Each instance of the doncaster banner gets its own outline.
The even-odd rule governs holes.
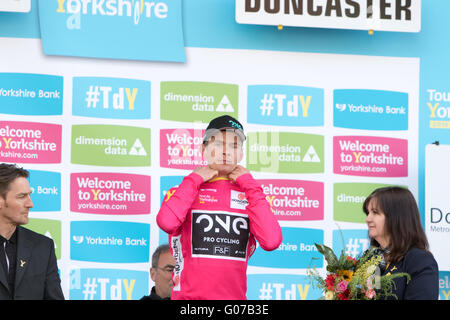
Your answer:
[[[246,24],[274,25],[304,27],[349,29],[406,32],[419,32],[421,28],[421,0],[410,1],[384,0],[354,0],[350,1],[336,0],[236,0],[236,22]]]

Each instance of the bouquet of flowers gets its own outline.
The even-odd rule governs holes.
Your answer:
[[[409,283],[410,277],[408,273],[400,273],[381,275],[379,266],[383,259],[382,255],[377,253],[377,248],[371,247],[367,250],[359,257],[355,259],[345,254],[342,249],[339,259],[330,248],[324,245],[314,244],[319,252],[323,255],[327,262],[327,274],[324,280],[315,267],[307,271],[315,282],[315,286],[323,290],[325,300],[374,300],[391,296],[397,297],[392,292],[395,285],[393,279],[405,276]]]

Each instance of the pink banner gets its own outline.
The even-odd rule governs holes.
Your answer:
[[[263,190],[275,216],[278,220],[295,221],[320,220],[324,220],[324,184],[320,182],[296,180],[277,180],[258,180],[261,184]]]
[[[61,163],[61,144],[62,126],[53,124],[26,122],[4,121],[0,121],[0,161],[4,162],[19,163]]]
[[[363,136],[335,136],[333,140],[334,152],[334,173],[339,174],[359,176],[378,177],[408,177],[408,141],[403,139]]]
[[[199,166],[204,166],[208,164],[203,159],[201,149],[204,130],[198,129],[197,130],[191,129],[162,129],[160,132],[160,167],[179,169],[192,170]]]
[[[150,214],[150,196],[151,180],[150,176],[130,174],[108,173],[73,173],[71,176],[71,211],[76,212],[96,214],[126,215],[141,214]]]

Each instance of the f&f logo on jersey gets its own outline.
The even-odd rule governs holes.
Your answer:
[[[245,210],[247,205],[249,204],[245,197],[245,193],[244,192],[240,192],[235,190],[231,190],[230,204],[230,208],[237,209]]]
[[[238,213],[213,211],[193,210],[192,213],[192,257],[203,257],[229,259],[245,261],[247,256],[247,247],[249,236],[249,219],[247,215]]]

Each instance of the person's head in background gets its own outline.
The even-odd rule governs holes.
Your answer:
[[[152,256],[152,265],[150,271],[151,278],[155,284],[155,290],[157,295],[162,298],[167,298],[171,296],[171,292],[173,287],[173,282],[172,277],[176,262],[171,253],[170,248],[168,244],[163,244],[158,247],[155,251]]]
[[[239,162],[242,161],[244,153],[243,150],[243,143],[246,139],[240,122],[231,116],[225,115],[211,120],[205,132],[203,140],[202,153],[210,168],[217,171],[219,176],[226,176],[233,171]]]
[[[29,210],[34,206],[30,196],[32,192],[27,179],[29,175],[28,171],[13,164],[0,163],[0,230],[3,236],[7,238],[12,234],[17,226],[27,224],[29,219],[28,218]]]
[[[413,247],[428,251],[428,242],[421,224],[419,210],[415,198],[408,189],[394,186],[375,189],[366,199],[363,205],[363,210],[366,215],[366,222],[368,226],[371,245],[384,249],[388,249],[388,254],[387,259],[391,262],[398,262],[406,254],[409,249]]]

